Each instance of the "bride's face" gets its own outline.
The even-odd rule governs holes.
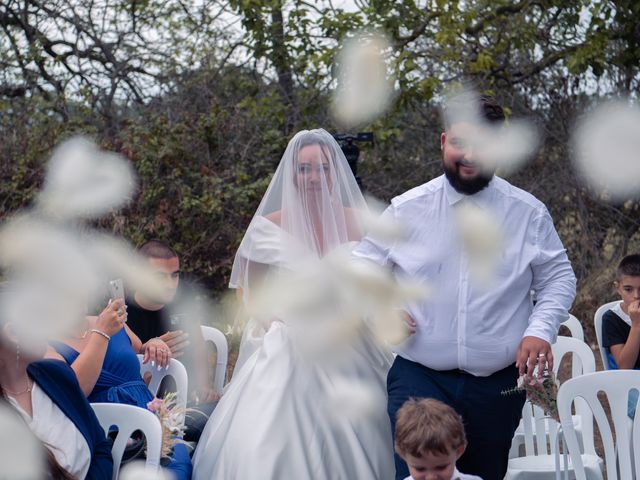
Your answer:
[[[298,153],[295,174],[295,183],[300,192],[320,192],[325,188],[330,192],[332,185],[330,160],[322,149],[320,145],[315,144],[305,146],[300,149]]]

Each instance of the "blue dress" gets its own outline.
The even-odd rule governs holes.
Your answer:
[[[88,398],[89,402],[121,403],[146,408],[148,403],[154,398],[140,374],[140,363],[124,327],[115,334],[110,339],[98,380]],[[191,478],[192,466],[188,451],[184,444],[178,443],[174,448],[170,461],[166,468],[172,471],[178,480],[187,480]],[[79,355],[78,351],[63,342],[50,342],[53,348],[71,365]]]
[[[108,345],[100,375],[92,391],[88,396],[89,402],[121,403],[146,408],[147,404],[154,398],[140,375],[140,365],[137,356],[132,347],[130,339],[123,327],[110,340]],[[51,342],[54,349],[71,365],[79,355],[78,351],[63,342]]]

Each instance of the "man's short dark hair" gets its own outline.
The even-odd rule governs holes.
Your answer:
[[[141,254],[147,258],[168,259],[177,258],[178,254],[166,243],[162,241],[156,239],[148,241],[139,248],[140,255]]]
[[[505,118],[504,110],[497,102],[493,96],[471,92],[463,92],[447,98],[442,108],[442,113],[446,130],[454,123],[465,121],[476,123],[479,117],[492,124],[504,122]]]
[[[617,279],[620,280],[624,276],[640,276],[640,254],[632,254],[623,258],[618,267],[616,273]]]

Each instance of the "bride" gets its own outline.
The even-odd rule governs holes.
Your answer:
[[[315,336],[314,324],[328,311],[336,313],[334,324],[340,324],[339,306],[322,304],[318,309],[285,308],[291,297],[307,297],[317,286],[312,273],[315,265],[322,264],[333,252],[347,248],[361,238],[357,212],[367,207],[341,149],[325,130],[300,131],[291,140],[237,252],[231,275],[230,287],[240,290],[245,306],[253,305],[253,318],[246,326],[233,378],[204,430],[194,455],[194,479],[246,480],[260,478],[277,480],[310,479],[344,480],[393,478],[394,472],[390,425],[386,412],[386,376],[390,363],[390,355],[381,349],[363,322],[339,354],[330,349],[308,348]],[[361,403],[350,407],[345,403],[353,390],[339,391],[345,386],[367,386],[354,395]],[[290,288],[272,287],[286,285],[279,280],[287,275],[295,275]],[[274,303],[283,302],[272,309],[264,306],[265,291]],[[322,292],[318,291],[318,304],[322,303]]]

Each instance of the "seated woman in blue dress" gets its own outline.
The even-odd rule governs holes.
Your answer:
[[[24,329],[16,329],[13,324],[0,321],[0,398],[14,408],[22,417],[25,423],[42,443],[48,460],[49,478],[60,479],[84,479],[111,480],[113,468],[111,445],[81,389],[72,369],[66,363],[56,360],[42,360],[47,343],[43,340],[39,349],[32,334],[27,335]],[[25,349],[25,341],[29,340],[30,349]]]
[[[65,338],[63,342],[50,342],[54,350],[50,350],[46,356],[65,360],[75,372],[80,386],[90,402],[122,403],[145,408],[154,397],[147,387],[140,373],[140,366],[137,353],[144,353],[144,361],[149,362],[159,370],[168,365],[171,355],[169,347],[159,338],[154,338],[143,344],[138,338],[126,325],[126,308],[122,299],[115,299],[96,317],[87,317],[87,321],[77,336]],[[191,478],[192,466],[188,451],[184,444],[178,443],[174,448],[169,462],[165,467],[173,472],[178,480],[187,480]]]

